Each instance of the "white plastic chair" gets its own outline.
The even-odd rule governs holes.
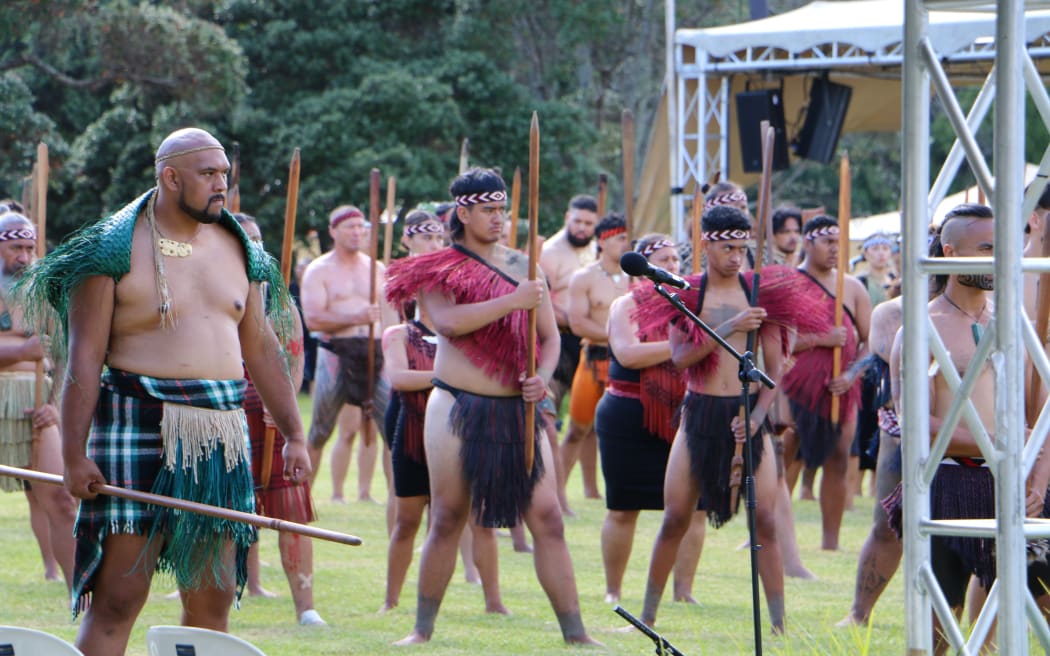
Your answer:
[[[230,634],[199,628],[179,626],[162,626],[150,627],[147,632],[147,641],[150,656],[265,656],[264,652],[247,642]]]
[[[81,651],[69,643],[53,635],[33,629],[9,626],[0,626],[0,656],[84,656]]]

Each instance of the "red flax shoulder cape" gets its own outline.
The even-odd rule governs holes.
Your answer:
[[[763,268],[760,283],[758,305],[766,310],[767,316],[762,325],[760,334],[773,329],[781,331],[782,356],[789,356],[789,332],[826,333],[831,327],[831,321],[824,311],[824,300],[808,292],[808,282],[796,269],[777,265],[769,265]],[[655,341],[667,335],[667,326],[672,325],[685,334],[688,340],[696,346],[702,346],[712,338],[657,293],[654,287],[649,287],[646,294],[636,294],[636,309],[633,316],[639,326],[638,337],[648,341]],[[705,378],[715,371],[722,353],[717,348],[699,362],[689,367],[685,372],[686,380],[699,386]],[[706,273],[686,277],[692,288],[676,292],[684,304],[696,314],[700,314],[700,297],[705,284]],[[754,272],[741,273],[743,289],[750,290]]]
[[[385,293],[388,303],[399,304],[413,300],[421,292],[441,292],[459,305],[484,302],[513,292],[518,284],[516,280],[467,249],[457,244],[435,252],[396,260],[387,268]],[[518,386],[520,376],[526,369],[527,311],[516,310],[469,334],[449,338],[449,342],[459,350],[476,366],[505,386]],[[539,346],[537,342],[537,359],[539,359]]]

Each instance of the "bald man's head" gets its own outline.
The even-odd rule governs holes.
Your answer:
[[[216,138],[206,131],[198,128],[184,128],[171,133],[163,140],[156,153],[155,159],[156,175],[159,180],[164,168],[178,159],[190,154],[210,150],[225,150]]]

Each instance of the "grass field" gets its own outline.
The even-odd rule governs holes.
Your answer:
[[[415,557],[402,597],[402,606],[383,616],[375,614],[383,600],[386,564],[386,533],[383,506],[371,503],[332,504],[327,459],[315,492],[320,519],[317,525],[361,536],[365,544],[354,548],[316,541],[315,586],[318,610],[331,626],[320,629],[297,626],[273,533],[262,532],[263,584],[281,595],[275,599],[247,598],[231,615],[230,630],[271,655],[371,654],[399,652],[389,644],[408,634],[413,625],[419,553]],[[770,654],[897,654],[905,652],[903,597],[901,577],[895,577],[876,608],[871,630],[836,629],[833,625],[846,614],[852,599],[857,554],[869,528],[873,499],[864,496],[845,517],[840,552],[820,552],[820,515],[816,503],[795,501],[798,534],[804,563],[820,577],[817,581],[786,580],[788,636],[772,637],[763,611],[763,649]],[[513,553],[508,536],[500,539],[500,572],[503,600],[513,614],[509,617],[485,615],[480,587],[465,583],[459,567],[444,601],[432,643],[405,651],[432,654],[565,654],[555,617],[535,578],[530,555]],[[694,589],[699,605],[671,604],[666,594],[657,629],[686,655],[754,653],[748,550],[736,550],[746,536],[746,524],[740,516],[720,531],[709,530]],[[29,528],[27,506],[21,494],[0,495],[0,553],[4,554],[0,577],[0,623],[43,629],[72,641],[78,627],[70,622],[63,585],[45,582],[37,547]],[[598,654],[653,654],[653,642],[637,631],[621,631],[628,625],[605,604],[599,533],[605,510],[603,502],[583,499],[578,469],[569,483],[570,503],[579,515],[564,522],[573,559],[584,621],[592,635],[606,645]],[[625,582],[623,606],[635,614],[640,611],[649,554],[662,515],[656,512],[642,513]],[[164,599],[174,584],[160,576],[132,634],[128,654],[147,655],[145,632],[150,625],[179,623],[179,602]],[[384,478],[377,469],[371,492],[376,499],[385,499]],[[356,459],[346,488],[349,495],[356,489]]]

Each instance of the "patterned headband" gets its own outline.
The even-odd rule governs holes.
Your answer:
[[[159,164],[164,161],[192,153],[215,149],[225,151],[221,145],[211,144],[177,151],[158,156],[155,158],[155,164]]]
[[[353,218],[364,218],[364,214],[361,210],[352,207],[347,209],[340,213],[334,216],[330,220],[330,227],[335,228],[344,221]],[[365,225],[368,225],[367,220]]]
[[[403,233],[406,238],[417,234],[443,234],[445,230],[444,226],[432,220],[428,220],[418,224],[406,226]]]
[[[599,240],[605,239],[607,238],[626,233],[626,227],[622,226],[610,228],[602,232],[601,235],[596,235]]]
[[[746,240],[751,238],[751,231],[740,229],[728,229],[725,230],[702,232],[702,239],[710,242],[728,240]]]
[[[643,247],[639,252],[648,259],[651,256],[657,251],[663,248],[670,247],[674,247],[674,245],[671,241],[664,239],[660,239],[649,244]]]
[[[838,225],[827,225],[815,229],[808,232],[804,235],[807,240],[812,241],[823,236],[838,236],[840,232]]]
[[[887,235],[877,233],[871,236],[870,236],[863,242],[862,249],[863,250],[876,245],[886,245],[891,247],[895,244]]]
[[[497,190],[493,191],[461,195],[454,197],[458,206],[469,206],[482,203],[503,201],[507,201],[507,194],[506,190]]]
[[[727,193],[717,194],[705,200],[704,205],[705,210],[716,206],[731,205],[738,203],[747,203],[747,196],[741,191],[733,191]]]
[[[35,240],[36,238],[34,229],[27,227],[22,228],[12,229],[0,231],[0,242],[15,240]]]

